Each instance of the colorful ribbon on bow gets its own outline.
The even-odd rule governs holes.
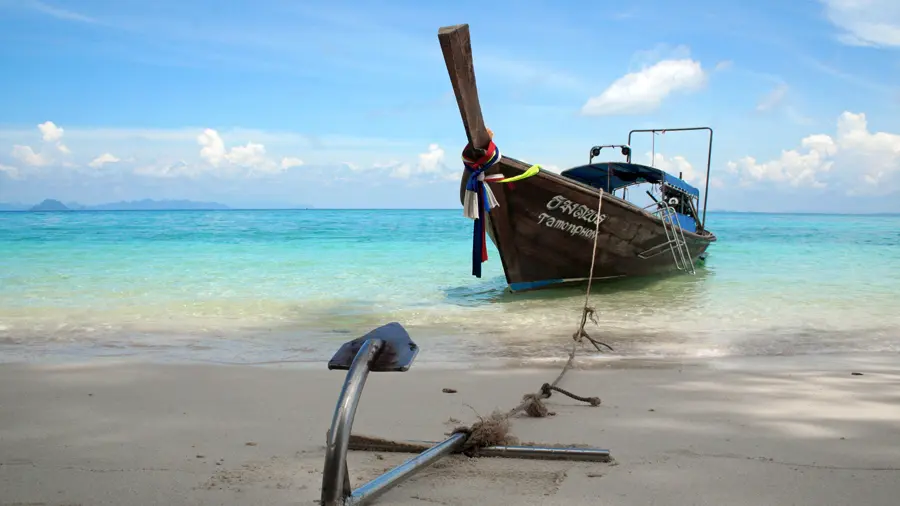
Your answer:
[[[465,216],[474,220],[473,231],[473,245],[472,256],[473,266],[472,275],[481,278],[481,264],[487,260],[486,234],[484,213],[499,205],[489,186],[484,182],[503,178],[502,174],[485,177],[484,171],[498,163],[502,157],[500,151],[492,140],[482,156],[476,159],[467,158],[465,154],[470,149],[468,144],[463,151],[462,159],[466,168],[472,171],[466,186],[466,190],[463,205]]]

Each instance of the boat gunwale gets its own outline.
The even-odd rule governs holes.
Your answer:
[[[534,177],[541,177],[545,178],[579,192],[586,193],[591,196],[600,197],[600,191],[589,185],[546,170],[540,170]],[[662,218],[630,201],[605,191],[603,197],[618,205],[631,211],[640,214],[661,226],[664,226]],[[507,165],[515,170],[526,171],[531,165],[517,159],[503,155],[498,165]],[[716,241],[716,237],[714,233],[706,229],[699,233],[682,228],[683,233],[699,240]],[[465,170],[463,176],[464,183],[468,177]]]

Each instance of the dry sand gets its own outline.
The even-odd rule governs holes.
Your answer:
[[[673,363],[663,367],[624,367],[571,371],[562,385],[582,395],[599,395],[604,403],[595,409],[555,394],[547,404],[558,416],[543,419],[515,418],[512,432],[524,441],[588,444],[612,450],[615,464],[529,461],[448,457],[381,497],[376,504],[421,505],[527,504],[658,505],[897,505],[900,494],[900,372],[896,355],[760,359],[695,365]],[[106,363],[75,366],[0,365],[0,505],[108,505],[194,504],[261,505],[316,504],[319,496],[325,434],[343,378],[342,372],[278,367]],[[402,439],[438,440],[450,428],[449,417],[472,422],[474,409],[485,415],[495,408],[506,409],[556,375],[557,370],[439,370],[414,367],[409,373],[371,374],[353,432]],[[354,487],[401,462],[410,455],[351,452],[350,469]],[[458,390],[454,395],[440,392],[446,386]]]

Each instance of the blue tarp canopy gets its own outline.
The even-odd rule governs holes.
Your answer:
[[[639,164],[620,162],[602,162],[572,168],[562,171],[561,175],[607,192],[612,192],[627,185],[642,183],[661,183],[684,193],[699,199],[699,190],[681,179],[656,168]]]

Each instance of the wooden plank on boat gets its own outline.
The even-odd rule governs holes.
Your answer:
[[[441,27],[438,32],[438,36],[450,79],[457,101],[469,144],[477,150],[483,150],[487,148],[491,140],[490,136],[485,125],[479,100],[474,70],[469,29],[469,24],[460,24],[451,26]]]

